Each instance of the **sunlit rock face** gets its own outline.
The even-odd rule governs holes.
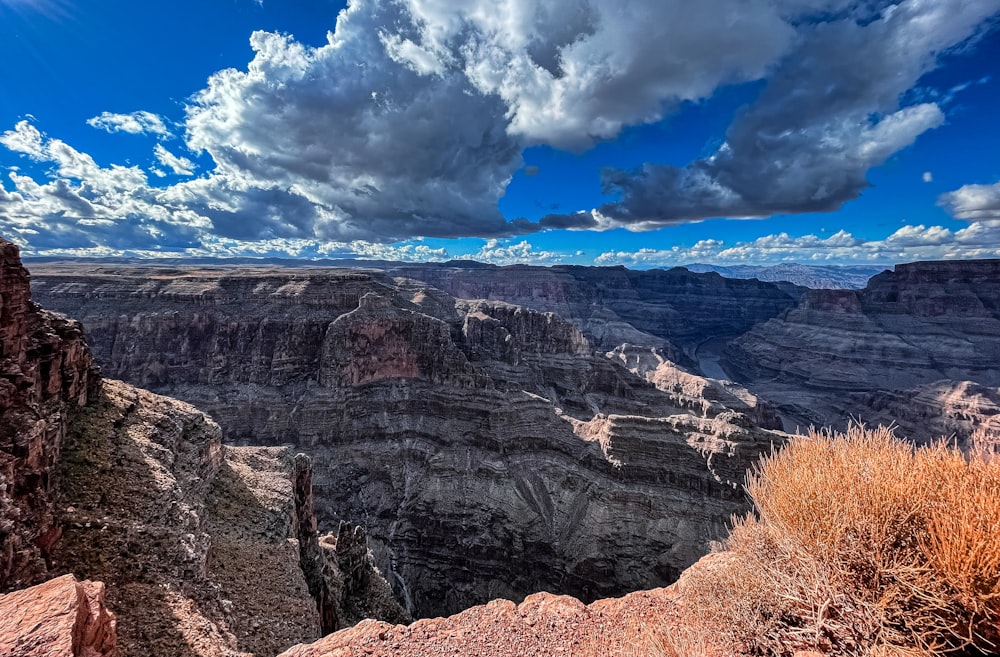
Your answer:
[[[260,656],[273,655],[294,642],[313,640],[359,619],[355,609],[367,606],[371,616],[397,622],[407,617],[391,600],[387,586],[363,559],[338,536],[324,540],[316,533],[309,489],[310,464],[283,447],[223,447],[219,425],[190,405],[112,380],[104,380],[95,399],[72,419],[59,469],[63,485],[58,500],[65,531],[52,556],[54,569],[106,583],[108,605],[118,617],[118,639],[123,653],[167,657],[188,652],[214,657],[234,657],[250,652]],[[352,581],[341,570],[341,555],[351,562]],[[364,586],[351,585],[371,573]]]
[[[106,607],[104,586],[101,582],[79,581],[70,574],[29,588],[0,596],[0,654],[21,657],[65,656],[70,657],[117,657],[118,653],[115,616]]]
[[[811,290],[794,309],[753,329],[733,342],[724,357],[725,366],[757,393],[777,404],[786,418],[801,425],[843,424],[852,416],[873,422],[895,421],[910,436],[919,440],[954,433],[964,440],[977,431],[995,432],[1000,376],[1000,260],[979,260],[969,261],[912,263],[873,277],[865,289],[856,291]]]
[[[494,300],[459,300],[424,283],[373,272],[320,269],[78,269],[50,267],[36,277],[41,299],[83,322],[106,372],[195,404],[218,420],[228,441],[243,444],[294,444],[313,458],[316,511],[321,532],[344,520],[365,527],[378,563],[401,600],[416,616],[449,613],[499,596],[517,599],[540,589],[569,593],[587,600],[666,583],[705,552],[709,541],[721,537],[730,515],[747,507],[741,486],[746,467],[784,438],[753,423],[750,403],[710,403],[648,377],[646,371],[596,349],[580,327],[557,316]]]
[[[430,657],[442,655],[488,655],[492,657],[524,657],[528,655],[661,655],[665,641],[678,616],[679,603],[675,587],[636,592],[620,598],[603,599],[586,606],[575,598],[544,593],[533,594],[520,604],[505,600],[496,600],[446,618],[423,619],[407,626],[370,622],[328,636],[318,642],[291,647],[278,657],[326,657],[335,656],[402,657]]]

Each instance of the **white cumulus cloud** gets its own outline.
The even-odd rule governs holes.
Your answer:
[[[178,156],[171,152],[160,144],[156,144],[154,148],[154,155],[159,163],[163,166],[172,170],[174,174],[188,176],[193,175],[195,168],[194,163],[189,159]]]
[[[835,210],[865,189],[867,173],[946,120],[941,104],[907,100],[920,77],[937,66],[941,55],[974,39],[1000,8],[1000,0],[870,2],[863,0],[568,0],[352,0],[318,48],[287,35],[260,31],[250,35],[254,58],[244,67],[218,71],[188,101],[185,118],[175,126],[189,151],[213,160],[200,177],[155,187],[137,166],[98,166],[93,158],[24,120],[0,136],[0,146],[49,168],[12,173],[0,199],[0,232],[19,234],[35,248],[190,249],[291,249],[306,254],[333,245],[402,243],[419,237],[507,239],[549,229],[647,229],[717,216],[746,217]],[[631,169],[608,169],[601,175],[605,191],[619,197],[602,207],[546,216],[534,222],[503,216],[498,207],[529,146],[541,144],[574,151],[617,136],[628,126],[658,121],[686,102],[710,99],[720,87],[749,81],[760,81],[761,94],[735,116],[718,151],[681,167],[640,161]],[[169,138],[173,124],[151,112],[103,113],[88,122],[101,130]],[[195,162],[157,144],[152,175],[170,182],[169,174],[193,176]],[[500,262],[519,257],[557,261],[560,253],[523,251],[528,241],[498,241],[480,256]],[[964,188],[942,201],[961,218],[993,217],[990,205],[968,200],[981,192]]]
[[[87,121],[88,125],[111,133],[120,132],[131,134],[149,134],[165,139],[173,136],[163,120],[159,115],[146,111],[137,111],[125,114],[119,113],[113,113],[105,111],[98,116],[92,118]]]
[[[970,221],[1000,220],[1000,181],[991,185],[987,184],[974,184],[966,185],[954,191],[942,195],[938,203],[944,207],[957,218]]]

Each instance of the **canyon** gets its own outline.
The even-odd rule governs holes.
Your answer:
[[[363,526],[377,564],[408,611],[416,616],[448,614],[500,597],[518,600],[543,589],[590,600],[670,583],[722,536],[729,516],[747,509],[742,487],[745,468],[785,439],[768,410],[754,398],[679,370],[666,356],[678,349],[650,334],[652,345],[623,347],[610,359],[575,325],[554,314],[494,300],[459,299],[423,282],[375,271],[317,269],[127,268],[90,270],[47,266],[34,275],[36,298],[83,322],[104,373],[191,403],[217,420],[228,443],[246,445],[293,445],[313,459],[314,508],[321,528],[330,530],[345,522]],[[751,306],[722,282],[726,303]],[[771,285],[762,295],[788,304],[789,298]]]
[[[776,406],[788,430],[811,425],[844,427],[852,416],[874,424],[895,424],[903,434],[920,441],[952,436],[964,444],[975,438],[1000,441],[1000,260],[908,263],[873,277],[862,290],[809,290],[795,307],[758,325],[726,346],[721,363],[736,379]]]
[[[682,270],[631,272],[622,268],[502,268],[461,262],[359,269],[38,263],[30,281],[12,245],[1,243],[0,562],[0,608],[29,610],[0,627],[0,637],[25,636],[13,651],[64,642],[74,654],[112,654],[267,656],[425,654],[489,644],[496,655],[567,651],[583,654],[644,650],[661,640],[649,631],[684,604],[673,582],[723,536],[730,516],[748,509],[742,486],[746,469],[806,423],[840,426],[851,417],[895,423],[921,440],[951,434],[964,443],[999,438],[1000,262],[914,263],[878,275],[860,290],[806,290],[792,284],[734,280]]]
[[[569,319],[604,349],[614,349],[618,343],[656,346],[666,357],[690,372],[715,380],[716,390],[729,380],[740,395],[763,401],[755,407],[767,410],[785,431],[796,434],[811,426],[843,429],[853,421],[897,426],[901,434],[921,443],[951,437],[964,446],[975,440],[1000,441],[1000,368],[997,357],[1000,334],[1000,260],[974,260],[901,264],[890,270],[788,266],[735,269],[734,275],[783,276],[821,288],[839,281],[856,289],[807,289],[790,283],[726,279],[680,269],[634,272],[620,268],[494,266],[455,263],[385,266],[387,271],[428,282],[455,295],[496,299],[540,310],[553,310]],[[862,286],[863,275],[880,270]]]
[[[400,622],[408,619],[373,564],[362,531],[342,524],[335,535],[319,535],[311,503],[311,461],[285,447],[224,447],[220,426],[194,407],[101,376],[78,323],[40,309],[31,299],[28,275],[13,244],[0,240],[0,576],[0,611],[0,646],[6,656],[34,654],[200,656],[272,655],[296,642],[309,641],[368,616]]]
[[[851,421],[894,425],[919,443],[953,435],[963,445],[974,439],[1000,440],[1000,370],[997,366],[998,261],[980,260],[904,264],[872,277],[867,287],[854,290],[807,289],[785,282],[727,279],[714,273],[698,274],[683,269],[631,271],[621,267],[503,267],[463,261],[411,264],[378,262],[369,270],[341,270],[421,283],[456,298],[501,301],[535,311],[554,313],[578,329],[597,352],[609,353],[623,346],[634,353],[655,353],[637,374],[648,378],[661,360],[671,362],[678,369],[710,381],[703,393],[754,400],[729,407],[753,415],[761,426],[794,433],[810,426],[843,428]],[[49,281],[65,283],[78,273],[77,286],[91,290],[90,308],[96,308],[95,291],[120,279],[121,265],[105,265],[89,274],[80,264],[39,263],[37,277],[45,304],[73,315],[79,307],[65,285],[49,293]],[[281,267],[272,270],[306,278],[331,268]],[[105,302],[109,313],[121,301],[109,298]],[[94,310],[98,328],[107,319]],[[822,276],[822,270],[808,268],[810,277]],[[837,277],[851,272],[835,270]]]

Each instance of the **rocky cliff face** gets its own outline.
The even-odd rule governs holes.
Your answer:
[[[1000,378],[1000,261],[912,263],[873,277],[864,291],[808,291],[797,307],[749,331],[734,342],[725,355],[725,365],[761,395],[781,405],[783,414],[802,424],[843,424],[851,414],[875,421],[891,416],[916,438],[932,438],[931,432],[968,434],[970,424],[986,422],[997,410],[991,399],[996,399]],[[963,425],[962,415],[971,413],[980,417]]]
[[[220,427],[192,406],[106,379],[96,399],[74,418],[60,463],[62,490],[57,502],[64,513],[64,534],[53,555],[54,569],[101,581],[108,586],[107,604],[118,616],[118,639],[125,654],[215,656],[272,655],[304,637],[318,638],[346,622],[345,607],[363,606],[369,598],[387,606],[375,610],[376,616],[396,621],[407,618],[397,606],[392,607],[387,585],[374,573],[384,590],[345,588],[335,548],[326,553],[320,543],[308,498],[297,495],[309,481],[308,463],[283,447],[222,447]],[[355,566],[370,571],[370,560]]]
[[[447,614],[496,597],[520,598],[539,589],[566,592],[588,599],[666,583],[704,552],[733,512],[746,508],[741,486],[745,467],[783,436],[758,429],[742,410],[665,390],[594,349],[579,328],[555,316],[496,301],[460,301],[427,285],[374,273],[330,270],[107,270],[83,272],[50,267],[37,281],[44,301],[83,320],[107,372],[185,400],[212,414],[235,443],[295,444],[313,458],[316,513],[322,531],[346,521],[364,527],[378,563],[409,610],[418,615]]]
[[[734,337],[794,306],[801,289],[789,284],[764,283],[756,280],[728,279],[714,273],[693,273],[683,269],[636,271],[620,267],[587,267],[571,266],[537,267],[520,265],[508,267],[463,266],[461,262],[393,267],[388,270],[392,274],[424,281],[458,298],[499,300],[537,310],[556,313],[579,327],[596,346],[608,351],[624,343],[675,349],[668,354],[671,360],[694,363],[694,351],[699,344],[711,338]]]
[[[87,403],[95,391],[99,378],[91,356],[83,342],[80,324],[42,311],[30,299],[28,272],[21,266],[17,246],[0,239],[0,579],[0,592],[38,582],[45,576],[52,549],[61,534],[53,504],[54,470],[62,448],[71,411]]]
[[[100,379],[78,323],[43,311],[31,302],[27,272],[20,266],[16,247],[0,240],[0,565],[0,581],[6,589],[17,589],[60,573],[71,573],[103,583],[78,582],[69,575],[0,598],[0,654],[107,656],[116,652],[115,621],[123,653],[162,656],[273,655],[293,642],[313,639],[368,614],[393,621],[408,620],[376,570],[363,535],[347,527],[337,536],[319,537],[310,497],[311,466],[306,456],[294,457],[287,447],[223,448],[219,426],[191,406],[113,381]]]

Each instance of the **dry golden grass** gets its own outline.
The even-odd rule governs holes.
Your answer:
[[[706,631],[720,635],[745,654],[789,655],[800,649],[847,655],[936,655],[971,647],[990,653],[1000,652],[1000,460],[983,453],[964,454],[942,444],[920,449],[894,437],[890,430],[853,426],[844,434],[811,432],[761,462],[749,477],[748,490],[756,508],[756,515],[735,522],[723,558],[712,568],[694,569],[683,591]]]

